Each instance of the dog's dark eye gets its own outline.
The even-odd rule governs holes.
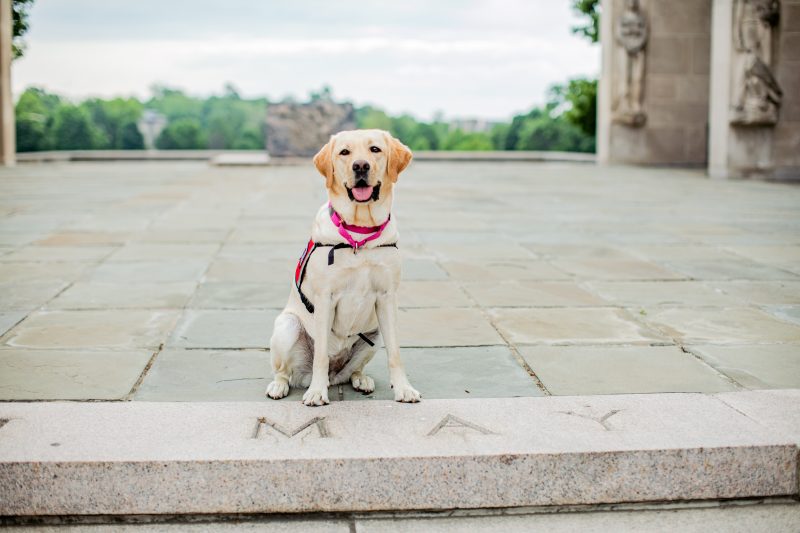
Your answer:
[[[350,151],[348,149],[344,149],[340,151],[339,155],[345,156],[350,154]]]
[[[376,146],[372,146],[370,149],[372,153],[377,153],[381,152],[381,150],[380,148]]]

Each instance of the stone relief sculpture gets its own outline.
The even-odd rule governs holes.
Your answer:
[[[615,33],[616,42],[623,48],[622,60],[615,77],[618,81],[618,89],[611,118],[616,122],[636,127],[642,126],[646,121],[646,116],[642,108],[645,65],[645,51],[649,31],[646,18],[641,8],[639,0],[625,0],[625,7],[617,22]]]
[[[730,122],[736,125],[774,125],[777,121],[782,98],[782,91],[773,73],[774,44],[776,40],[776,29],[780,14],[780,0],[735,0],[733,23],[733,65],[732,96]]]

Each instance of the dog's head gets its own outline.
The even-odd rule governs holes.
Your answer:
[[[341,132],[332,136],[329,141],[313,158],[315,166],[326,179],[326,186],[331,196],[343,196],[356,203],[380,203],[389,196],[398,176],[408,165],[413,157],[409,148],[385,131],[379,130],[354,130]]]

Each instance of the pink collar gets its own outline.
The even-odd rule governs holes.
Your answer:
[[[329,210],[331,219],[333,223],[338,229],[339,234],[345,239],[354,250],[358,249],[368,242],[376,239],[381,236],[383,231],[390,221],[391,213],[385,222],[378,226],[370,227],[351,225],[344,222],[329,202]],[[351,236],[349,232],[361,234],[371,234],[362,240],[357,241]]]

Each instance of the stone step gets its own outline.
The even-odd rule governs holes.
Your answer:
[[[342,512],[461,509],[723,499],[798,495],[798,442],[800,438],[800,390],[739,392],[714,395],[670,394],[459,400],[426,400],[414,406],[383,401],[343,402],[310,409],[296,402],[186,403],[117,402],[113,403],[2,403],[0,411],[0,516]]]

